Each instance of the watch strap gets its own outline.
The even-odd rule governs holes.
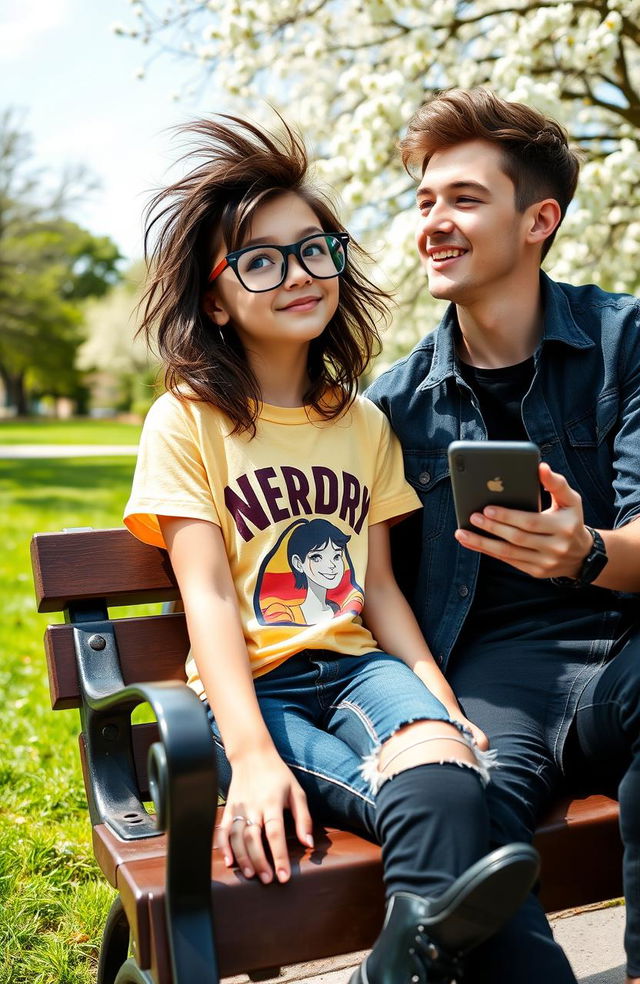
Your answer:
[[[608,560],[605,543],[600,533],[596,530],[585,524],[585,527],[592,537],[593,541],[591,548],[583,561],[576,578],[561,577],[549,579],[555,584],[581,587],[589,585],[597,578],[607,564]]]

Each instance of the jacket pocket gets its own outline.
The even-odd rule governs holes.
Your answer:
[[[404,455],[405,474],[408,481],[419,495],[423,504],[423,539],[431,539],[439,535],[445,527],[448,503],[451,497],[447,452],[432,452],[405,450]]]
[[[579,473],[582,496],[585,502],[590,502],[595,492],[601,502],[610,510],[612,506],[613,494],[612,485],[614,477],[610,444],[618,418],[619,406],[619,395],[617,391],[610,391],[600,396],[596,405],[565,424],[565,431],[574,468]]]
[[[619,407],[619,396],[617,391],[610,391],[599,397],[597,404],[572,420],[566,423],[565,428],[570,444],[576,448],[584,448],[597,447],[602,443],[617,420]]]

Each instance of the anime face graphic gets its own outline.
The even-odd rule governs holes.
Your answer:
[[[344,547],[335,544],[331,539],[314,548],[302,558],[296,554],[291,559],[292,566],[296,571],[305,575],[308,581],[322,589],[327,590],[339,585],[345,570],[344,557]]]
[[[254,600],[256,615],[263,624],[311,625],[330,620],[338,615],[347,613],[356,618],[360,615],[364,601],[363,591],[356,581],[347,545],[351,537],[326,519],[315,518],[310,520],[299,520],[284,531],[276,546],[264,560],[259,572]]]

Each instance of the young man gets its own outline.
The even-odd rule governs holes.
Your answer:
[[[488,790],[495,842],[529,839],[549,799],[565,776],[587,778],[595,789],[607,782],[620,800],[627,910],[627,984],[640,983],[640,631],[637,600],[640,580],[640,304],[631,297],[552,282],[539,268],[575,191],[579,164],[561,128],[535,111],[480,90],[450,90],[419,109],[401,145],[405,167],[419,172],[417,245],[432,295],[451,302],[438,328],[372,385],[367,395],[386,412],[403,445],[406,474],[423,499],[423,514],[398,529],[398,569],[429,645],[445,671],[467,715],[487,732],[500,761]],[[495,507],[473,515],[474,533],[456,529],[446,450],[452,439],[533,440],[541,449],[542,512],[529,513]],[[576,980],[533,895],[506,928],[469,958],[467,976],[476,984],[568,984]]]

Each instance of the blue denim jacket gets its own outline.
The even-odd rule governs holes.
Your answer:
[[[522,404],[523,421],[530,439],[540,447],[542,458],[582,496],[586,524],[603,529],[615,529],[640,515],[640,302],[628,295],[610,294],[594,286],[575,287],[553,281],[540,274],[545,315],[543,337],[534,355],[535,375]],[[448,443],[456,439],[486,439],[486,430],[476,399],[458,371],[454,347],[457,325],[455,306],[450,305],[437,329],[374,382],[365,394],[386,413],[403,446],[406,477],[422,498],[422,541],[414,544],[420,555],[414,559],[418,577],[411,598],[417,618],[436,658],[445,666],[473,600],[481,556],[458,545],[453,536],[456,527],[447,456]],[[614,609],[619,596],[609,591]]]

